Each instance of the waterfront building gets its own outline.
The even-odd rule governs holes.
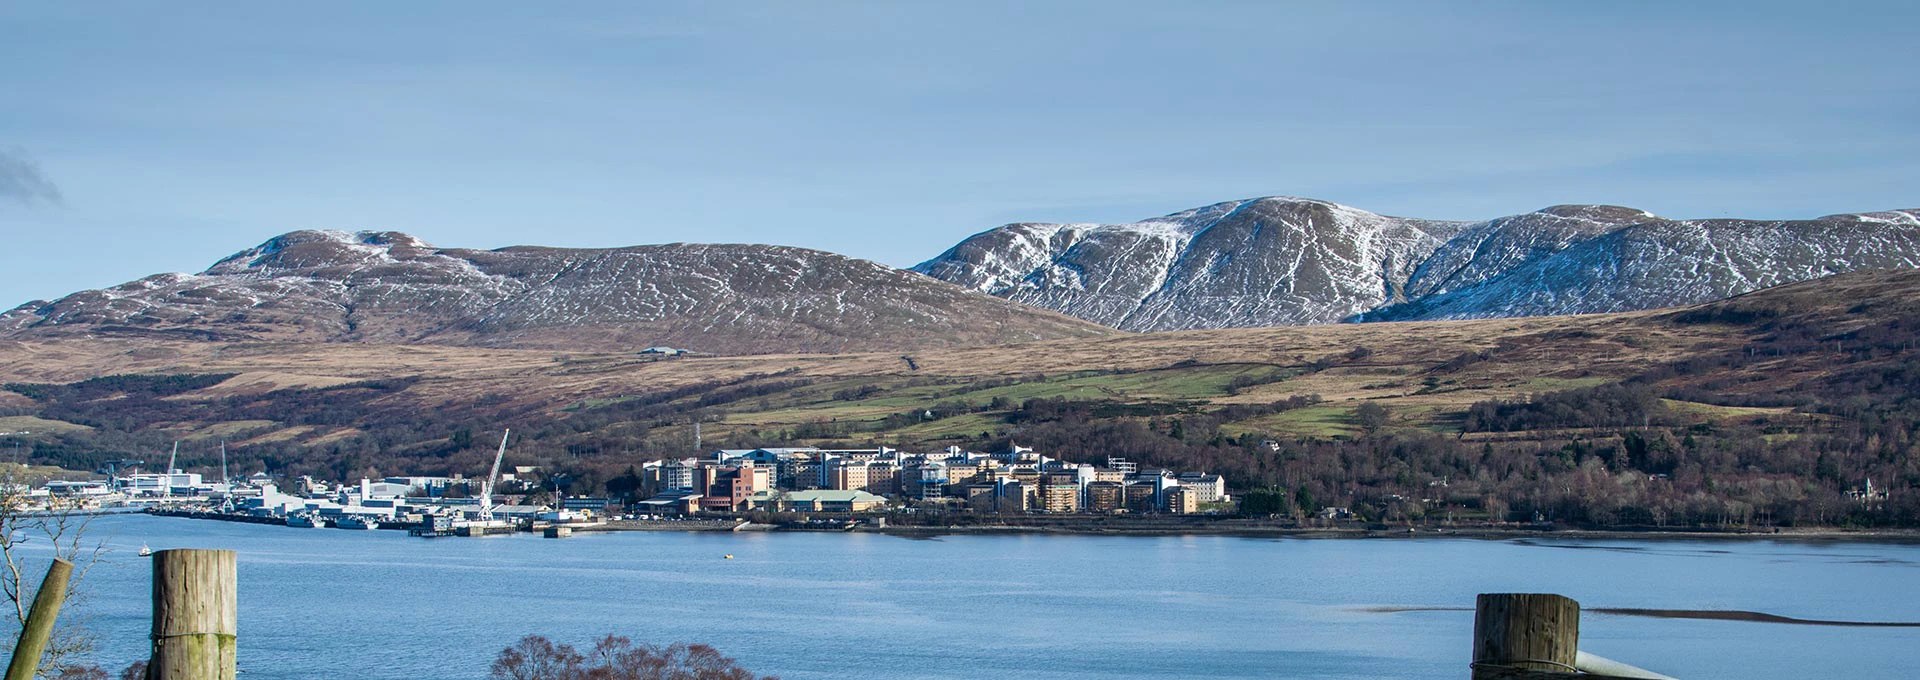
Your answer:
[[[532,521],[542,512],[548,509],[541,506],[511,504],[509,505],[494,505],[491,515],[493,519],[515,521]]]
[[[105,482],[97,481],[66,481],[57,480],[47,482],[44,487],[50,495],[62,497],[92,497],[109,495],[111,491]]]
[[[878,495],[858,490],[807,490],[781,492],[759,491],[746,501],[748,506],[754,509],[789,512],[862,513],[884,508],[888,503],[887,499]]]
[[[568,510],[584,510],[596,513],[604,513],[611,505],[611,499],[604,497],[581,497],[562,498],[560,505],[561,509]]]
[[[1164,491],[1164,496],[1166,500],[1166,512],[1173,514],[1193,514],[1199,511],[1201,492],[1192,487],[1178,486],[1169,488]]]
[[[1125,509],[1125,485],[1119,481],[1096,481],[1089,484],[1086,491],[1087,503],[1085,508],[1088,512],[1109,513]]]
[[[1127,483],[1124,488],[1124,506],[1129,512],[1138,513],[1150,513],[1158,510],[1158,490],[1153,482],[1144,482],[1137,481]]]
[[[702,458],[652,461],[642,465],[642,491],[649,499],[648,510],[663,511],[684,506],[706,512],[732,512],[761,507],[784,507],[781,494],[764,492],[837,491],[907,499],[923,503],[957,501],[982,512],[1180,512],[1229,499],[1222,476],[1200,472],[1181,473],[1162,469],[1140,470],[1125,458],[1111,457],[1105,467],[1053,459],[1024,446],[1012,445],[1005,451],[989,455],[951,447],[932,453],[907,453],[885,447],[849,449],[802,447],[717,450]],[[1191,486],[1185,493],[1172,490]]]
[[[367,478],[362,478],[358,486],[342,488],[338,494],[338,502],[345,505],[362,504],[374,499],[388,499],[406,497],[413,488],[409,484],[386,482],[374,482]]]
[[[1200,503],[1215,503],[1230,500],[1227,494],[1224,480],[1220,475],[1197,472],[1189,472],[1178,475],[1179,482],[1182,487],[1195,489],[1198,494]]]
[[[668,490],[648,499],[634,503],[632,507],[635,511],[646,514],[678,516],[691,514],[697,511],[702,496],[689,490]]]
[[[642,478],[643,490],[651,495],[671,490],[693,491],[695,487],[695,473],[699,466],[693,458],[653,461],[642,465]]]
[[[995,512],[999,510],[1000,485],[993,483],[973,483],[964,486],[962,492],[969,508],[978,512]]]
[[[1036,484],[1026,483],[1011,479],[998,482],[994,510],[1003,513],[1023,513],[1031,511],[1037,506],[1038,488]]]
[[[736,460],[732,462],[703,465],[700,469],[695,483],[702,496],[699,507],[704,512],[733,512],[747,509],[746,500],[757,491],[771,489],[772,469],[759,466],[749,460]]]
[[[1080,501],[1081,489],[1077,484],[1069,483],[1049,483],[1041,488],[1042,501],[1042,509],[1047,513],[1077,513],[1080,509]]]
[[[120,487],[130,496],[153,496],[194,495],[202,485],[202,476],[197,473],[184,473],[176,471],[167,473],[134,474],[119,480]]]
[[[310,500],[296,495],[281,493],[275,484],[265,483],[256,486],[235,488],[227,492],[236,507],[246,513],[258,516],[284,516],[290,512],[306,509]]]
[[[826,488],[829,483],[830,465],[820,457],[808,454],[782,459],[777,469],[776,481],[779,488],[794,490],[800,490]]]
[[[829,481],[826,488],[830,490],[857,490],[866,488],[869,483],[869,468],[872,463],[862,460],[838,459],[832,461],[829,465]]]
[[[404,485],[408,488],[407,492],[400,495],[411,495],[416,492],[426,496],[435,497],[444,495],[449,487],[455,483],[455,479],[447,477],[423,476],[399,476],[395,477],[387,477],[382,480],[386,484]]]

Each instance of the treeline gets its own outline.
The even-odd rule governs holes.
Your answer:
[[[1654,388],[1646,383],[1631,382],[1539,394],[1524,399],[1483,401],[1473,404],[1466,413],[1463,426],[1466,432],[1513,432],[1551,429],[1671,425],[1676,420]]]
[[[93,400],[123,394],[153,397],[172,396],[216,385],[237,374],[183,374],[161,375],[135,374],[111,375],[68,384],[6,383],[4,389],[41,401]]]

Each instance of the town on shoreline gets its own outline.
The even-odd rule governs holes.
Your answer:
[[[797,447],[717,450],[703,456],[660,459],[638,465],[620,497],[548,494],[537,484],[538,467],[495,468],[483,481],[456,476],[400,476],[333,484],[302,476],[287,485],[262,471],[240,479],[215,481],[173,468],[161,473],[107,470],[106,479],[50,481],[36,488],[8,485],[15,506],[22,512],[132,512],[310,528],[403,529],[420,536],[467,536],[535,530],[559,538],[577,531],[813,531],[880,532],[910,537],[965,534],[1200,535],[1312,538],[1442,537],[1504,539],[1549,536],[1560,538],[1756,538],[1794,540],[1920,541],[1920,531],[1831,527],[1675,526],[1594,530],[1546,522],[1440,521],[1385,523],[1361,517],[1345,507],[1323,506],[1310,513],[1248,512],[1261,493],[1233,495],[1220,475],[1138,467],[1124,458],[1111,457],[1102,465],[1067,462],[1015,445],[991,455],[954,448],[932,453],[911,453],[885,447],[852,450]]]

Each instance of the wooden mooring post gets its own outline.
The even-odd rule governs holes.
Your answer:
[[[40,662],[51,636],[59,612],[65,601],[74,566],[68,560],[55,558],[34,599],[5,675],[5,680],[33,680],[38,672]]]
[[[1477,599],[1473,643],[1472,680],[1671,680],[1668,676],[1579,651],[1579,603],[1569,598],[1554,594],[1480,594]]]
[[[1508,677],[1511,671],[1539,671],[1572,673],[1578,652],[1579,604],[1570,598],[1553,594],[1479,594],[1476,605],[1473,651],[1473,680]]]
[[[235,680],[237,669],[236,643],[237,617],[237,554],[230,550],[178,549],[153,552],[152,654],[148,666],[148,680]]]

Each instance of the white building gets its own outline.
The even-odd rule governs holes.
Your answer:
[[[122,486],[131,496],[143,496],[192,495],[202,486],[202,476],[197,473],[174,472],[165,474],[157,473],[132,475],[121,479]]]
[[[1230,500],[1227,494],[1224,478],[1219,475],[1193,472],[1179,474],[1180,486],[1195,489],[1199,495],[1197,499],[1199,503],[1215,503]]]

